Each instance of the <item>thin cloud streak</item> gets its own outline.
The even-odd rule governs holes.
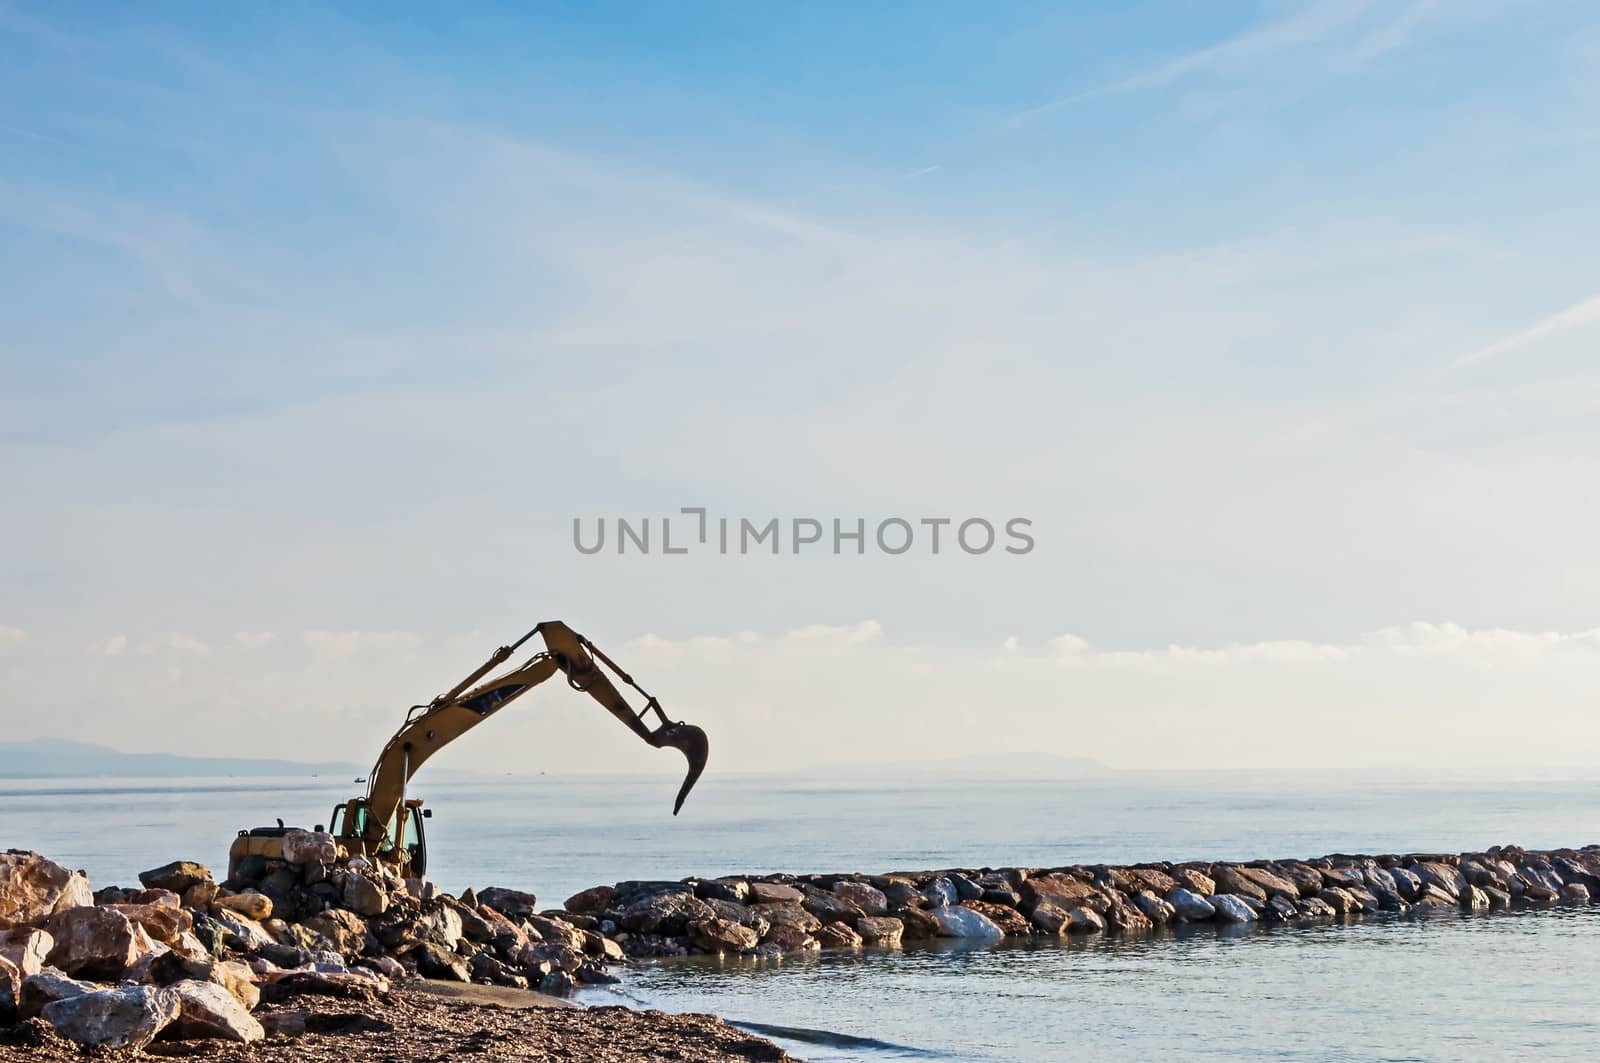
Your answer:
[[[1517,332],[1479,348],[1452,363],[1451,370],[1457,370],[1498,357],[1502,355],[1569,334],[1580,329],[1600,323],[1600,293],[1565,308]]]
[[[1187,53],[1158,65],[1015,114],[1007,124],[1018,126],[1058,110],[1101,97],[1161,88],[1193,73],[1216,68],[1240,60],[1269,54],[1285,49],[1313,44],[1326,39],[1358,18],[1373,6],[1371,0],[1340,0],[1313,4],[1290,17],[1243,33],[1222,42]]]

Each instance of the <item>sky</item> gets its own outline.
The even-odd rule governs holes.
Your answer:
[[[1599,735],[1600,199],[1600,14],[1591,3],[1416,0],[950,4],[68,5],[0,1],[0,710],[9,738],[75,737],[139,751],[366,760],[404,715],[543,619],[565,619],[713,740],[712,770],[769,771],[1007,751],[1054,751],[1130,769],[1361,768],[1535,773],[1587,766]],[[549,688],[465,740],[451,767],[679,772],[570,690]],[[661,552],[661,520],[689,534],[687,508],[782,529],[781,550]],[[1026,520],[1031,550],[966,553],[947,537],[967,520]],[[869,549],[790,548],[794,520],[865,522]],[[615,552],[616,518],[655,524],[654,551]],[[897,555],[871,541],[882,521],[904,520],[917,539]],[[573,538],[605,520],[613,540],[591,556]],[[923,519],[948,519],[942,551],[932,552]]]

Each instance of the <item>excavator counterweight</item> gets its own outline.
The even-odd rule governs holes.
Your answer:
[[[597,647],[560,621],[545,621],[508,646],[499,647],[487,661],[446,692],[426,704],[412,706],[399,730],[387,741],[368,776],[366,794],[335,806],[328,827],[346,857],[360,856],[389,864],[405,875],[423,875],[427,861],[423,818],[431,815],[418,799],[407,799],[406,788],[418,769],[436,752],[558,672],[572,689],[586,693],[652,747],[677,749],[687,757],[687,773],[674,801],[675,816],[704,770],[709,753],[708,737],[700,727],[668,718],[658,702]],[[288,829],[280,825],[240,832],[230,851],[230,879],[247,856],[282,859],[282,838]],[[537,634],[546,648],[496,677],[485,678]],[[609,672],[645,700],[637,711],[612,681]]]

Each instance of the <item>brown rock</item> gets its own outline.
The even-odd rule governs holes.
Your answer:
[[[753,950],[760,942],[760,938],[754,930],[730,920],[714,917],[693,921],[688,926],[688,936],[695,945],[712,953],[732,952],[741,953]]]
[[[1038,904],[1049,903],[1065,910],[1096,900],[1103,900],[1099,890],[1090,884],[1065,874],[1053,874],[1024,880],[1018,888],[1022,901],[1022,911],[1031,912]]]
[[[1243,873],[1243,869],[1232,865],[1218,864],[1213,866],[1212,873],[1216,891],[1254,899],[1264,904],[1267,898],[1267,891],[1252,878]]]
[[[0,929],[20,925],[36,924],[67,908],[93,905],[93,895],[83,874],[69,870],[37,853],[23,850],[8,850],[0,854]]]
[[[1078,934],[1100,932],[1106,930],[1106,921],[1100,914],[1093,909],[1085,906],[1076,906],[1069,911],[1066,932],[1070,934]]]
[[[1174,871],[1174,878],[1187,889],[1201,897],[1208,897],[1216,892],[1216,884],[1210,876],[1194,868],[1181,868]]]
[[[151,938],[169,946],[177,944],[183,934],[193,932],[193,917],[182,908],[159,904],[117,904],[102,906],[117,911],[142,927]]]
[[[1006,937],[1027,937],[1032,935],[1032,928],[1027,918],[1017,910],[1001,904],[976,900],[962,901],[960,905],[983,915],[1000,928]]]
[[[528,892],[498,887],[490,887],[479,892],[478,897],[480,905],[485,905],[512,919],[520,919],[536,913],[538,909],[536,896]]]
[[[56,941],[47,962],[70,975],[117,980],[156,947],[144,929],[121,912],[109,907],[71,907],[52,917],[48,929]]]
[[[139,881],[146,889],[164,889],[180,895],[192,886],[204,882],[212,881],[212,874],[206,866],[192,861],[176,861],[139,874]]]
[[[567,911],[583,914],[593,914],[612,906],[616,899],[616,891],[612,886],[601,885],[580,892],[565,900],[564,905]]]
[[[776,883],[753,881],[749,883],[751,904],[799,903],[804,897],[802,891],[792,886]]]
[[[629,905],[617,920],[622,927],[635,932],[681,936],[690,922],[715,916],[711,907],[688,892],[675,893],[659,893],[647,896]]]
[[[1052,903],[1044,902],[1036,906],[1030,916],[1033,926],[1043,933],[1049,935],[1058,935],[1064,933],[1070,917],[1068,911]]]
[[[272,917],[273,911],[271,899],[258,891],[249,890],[232,895],[215,898],[215,906],[236,912],[258,922]]]
[[[900,945],[904,932],[904,923],[898,918],[879,916],[865,916],[857,922],[856,929],[865,944],[892,948]]]
[[[208,981],[185,980],[176,983],[169,988],[178,1000],[178,1015],[170,1033],[181,1039],[205,1038],[247,1043],[262,1039],[264,1031],[261,1025],[238,1000],[223,987]]]
[[[804,892],[804,897],[801,903],[802,907],[824,923],[839,922],[853,925],[865,914],[862,909],[847,899],[830,892],[814,889],[809,889]]]
[[[862,936],[845,923],[836,921],[827,923],[816,932],[815,936],[821,948],[860,948],[864,942]]]
[[[366,922],[353,912],[336,908],[330,908],[305,921],[302,925],[332,942],[337,950],[347,956],[359,955],[364,951],[368,930]]]
[[[930,940],[938,936],[940,927],[938,920],[925,911],[917,908],[902,908],[896,913],[902,923],[902,940]]]
[[[770,927],[768,933],[763,939],[763,943],[776,945],[786,953],[793,952],[815,951],[821,947],[817,939],[810,934],[794,926],[777,924]]]
[[[865,915],[871,917],[882,917],[888,914],[888,901],[883,892],[866,883],[851,881],[842,881],[833,886],[833,893],[856,906]]]
[[[820,928],[822,921],[799,905],[792,903],[770,903],[753,906],[753,910],[765,918],[774,926],[782,925],[793,927],[809,934]]]
[[[9,962],[15,972],[15,989],[20,990],[21,980],[30,975],[40,973],[54,945],[54,939],[47,931],[29,927],[18,927],[0,932],[0,959]]]
[[[1138,880],[1139,888],[1131,892],[1137,893],[1143,890],[1149,890],[1160,896],[1164,895],[1181,884],[1171,876],[1157,869],[1151,868],[1129,868],[1128,874]]]
[[[1290,879],[1270,869],[1247,866],[1240,866],[1239,872],[1261,887],[1269,897],[1279,896],[1292,901],[1298,900],[1300,893],[1298,885]]]

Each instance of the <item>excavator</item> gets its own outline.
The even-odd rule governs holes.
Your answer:
[[[675,816],[704,770],[709,752],[708,738],[700,727],[670,719],[657,701],[594,644],[561,621],[545,621],[510,645],[497,648],[488,660],[445,693],[410,709],[403,724],[383,748],[367,778],[367,793],[334,806],[327,828],[347,858],[358,857],[388,865],[405,877],[422,877],[428,868],[424,821],[432,815],[420,799],[406,797],[407,786],[419,768],[436,752],[559,672],[572,689],[588,694],[651,747],[677,749],[685,755],[689,766],[673,807]],[[229,878],[233,878],[246,856],[283,859],[283,837],[290,831],[280,819],[277,826],[241,830],[229,849]],[[484,677],[514,655],[537,634],[545,648],[504,673],[485,681]],[[608,670],[645,700],[636,711],[607,674]]]

